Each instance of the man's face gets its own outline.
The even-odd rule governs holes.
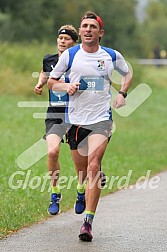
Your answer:
[[[70,47],[73,47],[71,46],[75,45],[75,43],[69,35],[65,34],[60,34],[57,39],[57,43],[58,51],[62,53],[63,52]]]
[[[82,43],[84,43],[88,45],[94,45],[99,44],[99,38],[101,38],[103,36],[104,32],[102,29],[101,31],[98,21],[94,19],[89,19],[89,18],[87,19],[83,19],[80,26],[79,30],[79,34],[81,37]]]

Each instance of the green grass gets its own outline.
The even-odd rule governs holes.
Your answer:
[[[45,90],[43,97],[33,95],[33,87],[36,82],[31,76],[32,69],[21,70],[16,76],[8,75],[14,72],[11,64],[6,71],[7,75],[5,75],[5,66],[0,72],[1,77],[5,76],[0,85],[0,97],[1,117],[0,130],[1,134],[0,149],[0,155],[1,159],[0,166],[0,237],[3,237],[23,227],[42,220],[49,217],[47,213],[47,208],[50,200],[49,183],[48,179],[44,191],[41,192],[42,181],[47,171],[47,158],[46,156],[28,169],[24,170],[19,167],[16,162],[17,157],[28,148],[42,137],[44,133],[44,120],[36,119],[32,117],[33,112],[45,112],[46,108],[19,108],[16,104],[20,101],[47,100],[47,91]],[[114,111],[114,119],[117,128],[111,139],[104,157],[102,166],[105,173],[108,177],[115,176],[127,176],[129,170],[132,170],[130,183],[134,184],[139,177],[146,174],[147,170],[151,170],[151,176],[167,168],[166,144],[165,137],[167,129],[166,118],[166,99],[167,95],[166,76],[165,77],[166,68],[144,67],[139,69],[142,74],[140,81],[149,84],[152,90],[152,95],[135,111],[128,117],[121,117]],[[61,172],[61,176],[75,177],[75,172],[69,149],[66,144],[62,144],[60,154]],[[62,190],[63,198],[61,205],[61,210],[65,211],[73,207],[76,195],[76,181],[74,181],[70,189],[65,188]],[[19,189],[11,189],[9,185],[9,179],[14,172],[22,172],[22,174],[16,176],[13,182],[15,186],[18,180],[23,184]],[[35,175],[42,179],[39,187],[34,190],[30,187]],[[102,190],[102,195],[114,192],[117,188],[117,181],[115,181],[112,187]],[[31,173],[25,182],[27,172]],[[133,86],[138,84],[136,79]],[[39,65],[34,71],[39,70]],[[35,151],[41,152],[40,148]],[[28,185],[23,188],[24,183]],[[13,87],[9,90],[9,86]],[[8,79],[11,81],[9,84]]]
[[[55,44],[55,46],[44,43],[45,44],[39,44],[34,42],[33,44],[19,44],[11,43],[13,44],[6,43],[0,44],[0,55],[1,53],[0,62],[1,67],[0,74],[1,83],[0,86],[0,93],[7,93],[12,95],[16,95],[20,96],[22,94],[28,96],[32,96],[32,89],[36,80],[32,76],[32,72],[40,72],[42,68],[42,62],[44,55],[49,53],[51,54],[56,53],[57,48]]]

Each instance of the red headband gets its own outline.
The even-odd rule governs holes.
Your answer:
[[[83,21],[85,19],[93,19],[97,20],[98,24],[99,23],[101,29],[103,27],[103,23],[102,19],[98,16],[91,16],[87,15],[89,16],[85,15],[82,19],[81,21]]]
[[[98,16],[97,15],[96,19],[98,22],[101,28],[103,27],[103,23],[102,19]]]

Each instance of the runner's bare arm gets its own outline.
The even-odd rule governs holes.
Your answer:
[[[69,95],[73,95],[78,89],[78,85],[79,87],[80,83],[67,83],[60,81],[62,80],[57,80],[53,78],[49,78],[48,82],[47,83],[48,88],[49,90],[58,91],[66,91]]]

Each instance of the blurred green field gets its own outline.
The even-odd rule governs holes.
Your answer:
[[[44,119],[33,119],[33,112],[45,112],[47,108],[21,108],[16,105],[20,101],[47,101],[47,88],[41,98],[32,93],[37,80],[32,77],[32,72],[39,72],[41,68],[41,62],[44,54],[55,52],[53,47],[48,51],[49,45],[12,45],[4,44],[1,46],[0,93],[1,121],[0,126],[1,137],[0,146],[0,155],[1,159],[0,166],[0,237],[3,237],[23,227],[50,217],[47,212],[47,208],[50,200],[49,183],[48,179],[43,191],[42,186],[47,170],[46,166],[47,156],[43,158],[26,170],[21,169],[16,162],[17,157],[41,138],[44,134]],[[167,159],[166,150],[167,144],[165,138],[167,130],[166,107],[167,88],[166,81],[166,67],[160,67],[158,68],[150,66],[144,67],[138,67],[133,62],[134,72],[134,83],[133,87],[141,83],[147,83],[152,90],[152,95],[136,110],[129,117],[121,117],[114,110],[113,115],[116,126],[116,130],[109,144],[103,160],[102,166],[105,173],[110,179],[113,176],[127,176],[129,170],[132,170],[130,183],[134,184],[139,177],[145,175],[148,170],[151,170],[151,176],[164,170],[167,169]],[[75,175],[74,167],[68,146],[62,143],[60,152],[61,176],[69,177]],[[61,204],[61,211],[65,211],[73,207],[76,195],[76,180],[74,180],[70,189],[67,189],[67,183],[62,191],[63,197]],[[116,181],[111,188],[102,190],[102,195],[114,192],[117,188]],[[33,180],[35,176],[42,179],[39,185],[36,189],[32,189],[33,184]],[[16,189],[12,189],[9,182],[13,173],[17,174],[12,182],[16,187],[20,184],[20,188]],[[36,150],[37,154],[41,151],[40,147]]]

